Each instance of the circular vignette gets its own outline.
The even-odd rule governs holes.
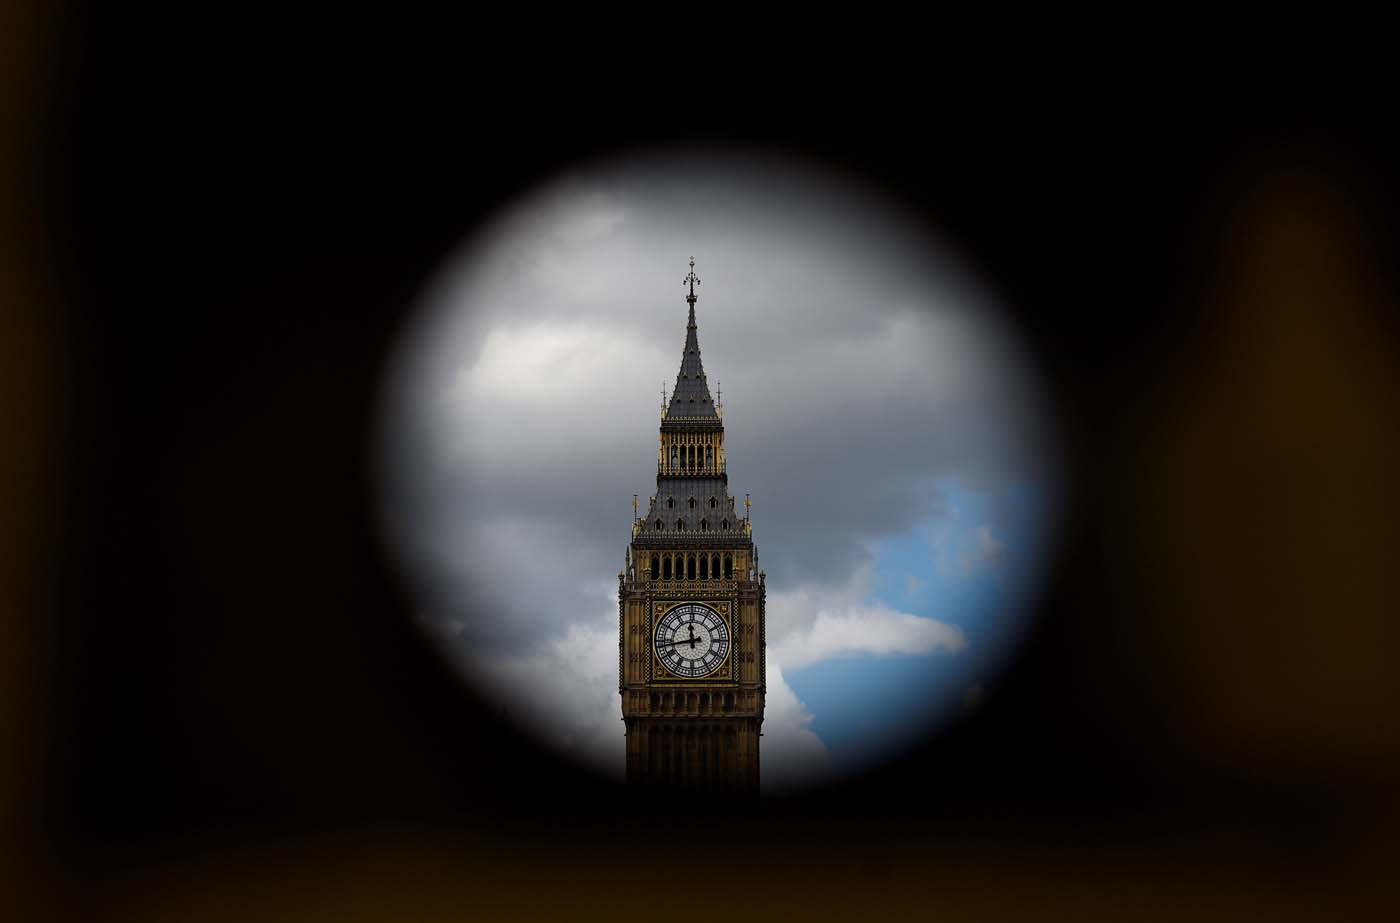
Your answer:
[[[644,508],[655,484],[659,414],[664,382],[677,376],[688,311],[680,281],[692,256],[702,281],[695,315],[706,376],[722,394],[730,494],[753,496],[753,534],[767,575],[767,694],[762,755],[764,792],[790,792],[838,779],[892,758],[978,707],[1022,635],[1044,577],[1061,489],[1052,418],[1032,360],[991,290],[913,213],[876,185],[791,155],[755,150],[655,149],[583,164],[546,179],[482,222],[428,284],[386,364],[378,426],[382,529],[417,603],[418,620],[460,675],[520,726],[566,758],[620,780],[625,747],[619,692],[617,575],[630,538],[633,493]]]

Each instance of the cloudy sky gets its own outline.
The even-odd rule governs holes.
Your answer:
[[[420,312],[396,345],[383,401],[384,522],[420,601],[420,620],[466,677],[561,752],[620,778],[624,753],[617,680],[617,580],[630,534],[632,494],[652,495],[662,387],[679,369],[687,311],[681,279],[693,254],[701,281],[696,319],[707,377],[723,389],[730,493],[753,496],[754,534],[768,579],[768,700],[763,742],[763,785],[770,792],[826,780],[896,752],[972,708],[989,693],[1041,574],[1056,496],[1051,427],[1031,363],[988,292],[885,192],[792,161],[737,152],[655,152],[628,160],[586,165],[536,188],[475,233],[425,289]]]

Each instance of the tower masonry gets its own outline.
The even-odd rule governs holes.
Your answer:
[[[632,532],[619,582],[619,680],[626,734],[626,778],[630,783],[696,786],[750,794],[758,792],[760,735],[765,703],[765,574],[759,570],[746,496],[742,514],[729,490],[722,406],[712,397],[699,349],[696,311],[698,279],[692,257],[687,277],[689,314],[679,373],[661,412],[655,494],[646,502],[643,516],[635,499]]]

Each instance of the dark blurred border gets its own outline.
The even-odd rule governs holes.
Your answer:
[[[1040,80],[995,87],[926,70],[917,57],[856,79],[828,57],[678,60],[676,51],[610,53],[557,30],[514,49],[477,29],[408,36],[377,19],[310,23],[10,4],[3,40],[3,357],[5,534],[2,561],[4,885],[38,916],[190,918],[648,914],[675,899],[674,864],[715,870],[726,907],[741,916],[961,910],[982,917],[1030,911],[1089,917],[1307,917],[1394,905],[1399,755],[1392,567],[1399,529],[1394,154],[1360,74],[1323,86],[1314,70],[1272,66],[1249,81],[1150,90],[1106,72],[1065,88]],[[837,789],[725,812],[720,829],[667,846],[644,807],[532,747],[453,680],[405,618],[412,609],[375,535],[369,424],[384,352],[424,278],[476,220],[538,177],[577,159],[656,141],[768,143],[863,173],[927,214],[1012,304],[1052,383],[1068,444],[1073,491],[1061,556],[1032,641],[977,715],[896,765]]]

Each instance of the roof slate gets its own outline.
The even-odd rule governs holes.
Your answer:
[[[667,412],[668,421],[674,418],[698,419],[702,422],[712,421],[717,423],[720,419],[710,393],[702,362],[698,341],[694,302],[691,301],[686,336],[680,367]]]

